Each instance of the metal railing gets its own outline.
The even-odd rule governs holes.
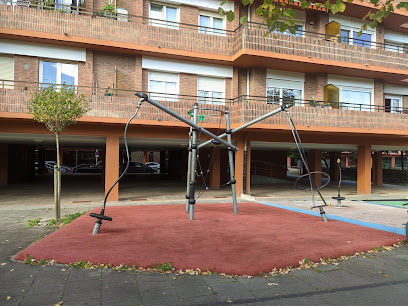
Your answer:
[[[297,31],[295,35],[279,33],[272,33],[264,38],[265,33],[268,29],[265,25],[257,23],[249,23],[245,25],[241,25],[234,30],[223,30],[191,24],[154,19],[136,15],[92,9],[85,7],[69,6],[61,4],[50,3],[40,0],[36,1],[23,1],[15,3],[11,6],[3,5],[1,9],[5,17],[0,20],[0,27],[7,27],[25,30],[45,31],[51,34],[58,34],[65,33],[70,36],[111,40],[117,42],[129,43],[194,52],[216,54],[227,56],[232,56],[242,49],[252,49],[270,52],[284,53],[289,57],[293,55],[297,56],[317,58],[356,63],[405,70],[408,66],[407,47],[386,43],[380,43],[357,39],[349,40],[343,37],[335,37],[308,31]],[[51,20],[56,22],[55,26],[41,25]],[[28,14],[27,10],[35,9],[39,14]],[[74,18],[78,15],[82,15],[89,18]]]

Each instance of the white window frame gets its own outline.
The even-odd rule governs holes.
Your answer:
[[[43,63],[46,62],[52,62],[57,64],[57,77],[56,84],[61,84],[62,86],[61,80],[62,64],[69,64],[74,65],[75,69],[75,83],[71,86],[78,86],[78,63],[69,62],[61,61],[56,61],[52,59],[42,59],[41,61],[40,59],[39,72],[39,83],[43,83]],[[67,85],[72,85],[70,84],[69,84]]]
[[[364,108],[361,107],[361,105],[365,105],[365,104],[356,104],[356,107],[353,107],[350,105],[341,106],[342,109],[346,109],[362,111],[373,111],[373,90],[368,88],[360,87],[356,87],[339,85],[333,84],[335,86],[339,88],[339,96],[340,106],[342,103],[346,103],[344,100],[343,95],[344,95],[343,91],[351,91],[356,92],[369,93],[370,95],[370,104],[367,105],[368,109]],[[360,107],[361,108],[357,108],[358,105],[360,105]]]
[[[225,78],[219,78],[203,76],[198,76],[197,81],[197,97],[198,103],[201,103],[217,105],[225,105],[225,91],[226,83]],[[200,92],[207,92],[210,94],[209,97],[204,97],[204,98],[200,96]],[[212,98],[212,93],[221,93],[221,98]]]
[[[150,97],[161,101],[167,101],[178,102],[179,88],[180,81],[179,74],[174,73],[170,73],[159,71],[150,71],[149,69],[148,74],[148,89],[149,93],[151,93]],[[169,94],[165,92],[165,83],[167,82],[172,83],[176,83],[176,92],[173,94]],[[153,81],[162,82],[161,86],[162,90],[161,92],[152,92],[150,82]]]
[[[404,44],[401,42],[392,41],[388,40],[385,40],[384,43],[384,49],[387,51],[399,53],[403,53],[404,51]]]
[[[198,23],[199,27],[198,29],[199,33],[206,34],[216,35],[221,36],[225,36],[226,34],[226,22],[225,17],[221,17],[218,13],[206,11],[199,11],[198,18]],[[209,27],[204,27],[200,25],[200,16],[209,17],[210,19],[210,23]],[[213,22],[214,18],[221,19],[222,19],[223,23],[222,29],[215,29],[213,25]]]
[[[385,99],[392,99],[390,100],[396,99],[400,101],[398,101],[398,105],[399,106],[395,107],[391,105],[390,106],[390,113],[402,113],[402,103],[403,97],[398,95],[392,95],[386,94],[384,98],[384,107],[385,105]]]
[[[299,106],[303,105],[302,102],[304,98],[304,89],[305,77],[304,73],[292,72],[279,70],[269,69],[267,70],[266,85],[266,96],[268,96],[268,90],[271,88],[280,88],[280,101],[282,101],[283,89],[293,89],[300,90],[301,95],[300,96],[300,101],[295,101],[295,105]]]
[[[5,71],[0,71],[0,74],[2,77],[5,76],[7,77],[4,80],[0,81],[0,88],[5,89],[14,89],[14,57],[7,54],[0,54],[0,59],[2,59],[3,63],[1,64],[5,63],[6,67]],[[9,74],[4,72],[7,71],[9,72]]]
[[[179,29],[180,15],[180,10],[179,6],[166,4],[167,3],[154,2],[150,2],[149,5],[149,17],[150,19],[149,24],[153,26],[164,27],[174,29]],[[151,7],[153,5],[163,6],[162,7],[162,17],[160,20],[156,19],[152,20]],[[166,8],[168,7],[173,8],[177,10],[177,17],[175,22],[166,20]]]

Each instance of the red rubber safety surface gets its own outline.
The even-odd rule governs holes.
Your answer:
[[[113,222],[103,221],[99,235],[91,235],[96,220],[87,214],[25,249],[16,256],[16,260],[24,260],[28,254],[37,260],[46,259],[66,264],[86,260],[94,264],[135,265],[151,268],[152,264],[171,262],[176,269],[194,269],[199,268],[203,271],[208,268],[215,272],[242,275],[257,275],[261,272],[269,272],[274,268],[299,265],[299,261],[306,257],[314,261],[320,261],[320,258],[334,258],[372,249],[379,246],[391,245],[401,240],[406,241],[405,236],[333,220],[325,223],[321,218],[257,203],[238,203],[239,215],[234,215],[232,204],[196,204],[195,209],[195,221],[190,221],[184,205],[149,205],[121,207],[108,207],[105,214],[113,218]],[[91,211],[100,213],[100,208]]]

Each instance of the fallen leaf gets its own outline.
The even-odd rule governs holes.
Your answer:
[[[10,272],[14,271],[14,269],[11,269]]]
[[[12,297],[11,296],[7,296],[6,299],[6,300],[10,300]]]
[[[227,303],[231,303],[234,302],[230,299],[227,299],[226,301]]]
[[[63,270],[63,272],[67,270],[65,269],[61,269],[62,272]]]
[[[8,263],[1,263],[1,266],[3,266],[7,264]]]
[[[280,284],[276,283],[268,283],[268,286],[277,286]]]

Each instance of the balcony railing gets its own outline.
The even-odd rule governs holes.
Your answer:
[[[249,24],[240,28],[237,32],[237,36],[241,36],[241,44],[235,47],[237,52],[240,49],[245,49],[270,52],[285,54],[289,60],[291,56],[297,56],[316,59],[354,63],[369,66],[406,70],[408,66],[408,58],[406,53],[400,53],[386,50],[394,45],[366,42],[363,46],[357,44],[351,45],[341,41],[342,37],[331,37],[324,34],[302,31],[298,31],[298,35],[290,35],[283,33],[271,33],[265,36],[268,27],[258,24]]]
[[[324,101],[287,99],[283,100],[273,100],[269,97],[253,96],[240,96],[233,99],[217,99],[211,103],[199,103],[201,108],[206,108],[223,110],[225,105],[229,107],[231,114],[231,123],[236,124],[241,124],[257,118],[278,107],[281,103],[294,105],[290,110],[297,126],[347,128],[392,130],[399,131],[408,131],[407,119],[408,109],[404,108],[392,109],[382,106],[368,106],[345,103],[333,103]],[[77,86],[77,93],[85,95],[90,102],[90,110],[85,117],[117,118],[128,119],[135,112],[138,99],[135,95],[136,90],[120,90],[112,91],[107,88],[96,88]],[[0,80],[0,112],[15,113],[27,113],[27,105],[32,93],[44,84],[25,82]],[[166,95],[166,98],[156,98],[159,102],[188,119],[189,112],[193,107],[194,103],[199,102],[202,97],[183,95]],[[166,122],[170,125],[178,120],[148,103],[144,103],[136,120],[145,120],[154,125],[157,121]],[[206,124],[211,123],[224,128],[226,124],[218,112],[200,110],[200,123]],[[265,120],[260,124],[288,125],[288,119],[285,113],[280,113]],[[150,93],[151,96],[157,96],[159,93]]]
[[[51,34],[64,34],[70,37],[105,40],[136,45],[135,48],[143,48],[147,46],[173,50],[227,56],[231,56],[243,49],[271,52],[284,54],[289,60],[291,56],[354,63],[369,66],[397,69],[406,71],[408,66],[407,49],[400,49],[398,45],[369,42],[362,40],[352,45],[345,42],[343,38],[335,37],[329,37],[320,33],[298,31],[298,35],[289,35],[281,33],[272,33],[264,37],[267,28],[263,25],[252,23],[240,26],[233,31],[223,30],[217,30],[216,36],[213,29],[196,25],[159,20],[139,16],[108,12],[68,6],[60,4],[49,4],[39,1],[35,4],[28,1],[16,6],[6,5],[0,5],[0,28],[6,28],[30,31],[45,32]],[[388,51],[395,47],[398,52]]]

